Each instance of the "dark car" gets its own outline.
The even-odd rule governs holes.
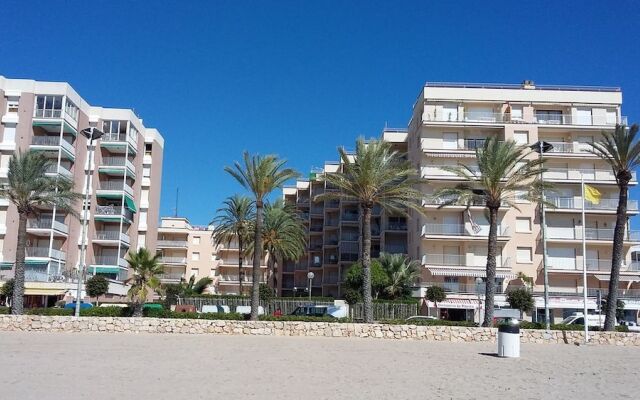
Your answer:
[[[306,306],[300,306],[295,309],[290,315],[298,316],[317,317],[324,317],[343,318],[347,316],[347,312],[346,308],[331,306],[322,306],[308,305]]]
[[[81,302],[80,305],[80,309],[86,309],[91,308],[94,306],[90,303]],[[73,303],[68,303],[63,307],[66,309],[75,309],[76,305],[76,302],[71,302]]]

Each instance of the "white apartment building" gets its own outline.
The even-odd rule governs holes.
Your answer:
[[[583,257],[587,260],[589,309],[596,309],[595,298],[598,290],[604,297],[607,293],[618,190],[613,173],[604,161],[586,151],[589,142],[600,140],[601,132],[613,130],[617,123],[626,124],[626,118],[621,114],[622,94],[619,88],[538,86],[529,81],[519,85],[499,85],[427,83],[416,101],[408,131],[408,157],[428,182],[424,186],[426,216],[413,215],[409,223],[408,247],[410,256],[421,261],[423,268],[420,296],[430,284],[444,286],[449,298],[438,307],[452,319],[478,319],[483,301],[483,284],[475,283],[485,277],[488,226],[484,205],[472,206],[468,213],[461,207],[441,207],[427,196],[439,188],[459,184],[458,178],[440,168],[446,165],[466,165],[473,168],[476,148],[491,136],[528,145],[541,141],[549,142],[554,148],[544,154],[548,170],[542,178],[554,184],[556,189],[546,196],[556,207],[546,209],[548,269],[551,312],[556,321],[582,307],[581,295],[585,289],[582,277]],[[517,209],[504,206],[499,215],[499,245],[496,305],[506,306],[504,292],[507,288],[524,284],[516,275],[521,272],[534,279],[538,316],[543,315],[543,282],[541,228],[537,205],[520,199]],[[639,233],[629,230],[625,247],[627,258],[623,267],[619,290],[629,317],[635,319],[640,308],[640,269],[637,261],[632,261],[629,249],[640,241]],[[586,203],[586,221],[581,221],[581,178],[603,194],[599,204]],[[638,214],[638,201],[631,199],[629,203],[629,218]],[[582,253],[582,225],[586,228],[586,254]],[[472,228],[472,220],[481,227],[477,233]]]
[[[90,106],[68,83],[47,82],[19,79],[10,79],[0,76],[0,183],[6,182],[9,160],[16,151],[40,151],[52,160],[50,174],[72,180],[75,184],[75,190],[84,194],[87,175],[90,182],[89,212],[78,219],[55,208],[41,208],[39,213],[28,221],[25,287],[26,306],[50,306],[69,293],[75,294],[80,253],[82,219],[88,219],[87,252],[86,256],[87,276],[98,274],[106,276],[111,282],[107,298],[118,299],[127,294],[123,282],[130,274],[125,258],[127,251],[144,246],[154,251],[158,216],[161,183],[164,140],[157,130],[145,127],[142,121],[132,110]],[[13,276],[17,238],[18,215],[15,206],[6,199],[0,199],[0,283]],[[79,132],[86,127],[97,127],[105,133],[95,147],[94,161],[88,165],[88,140]],[[83,203],[78,201],[76,212],[82,214]]]

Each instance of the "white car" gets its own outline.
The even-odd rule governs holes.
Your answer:
[[[630,321],[621,321],[620,324],[626,326],[630,332],[639,332],[640,334],[640,327],[636,322]]]

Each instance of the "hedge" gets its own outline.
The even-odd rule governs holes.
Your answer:
[[[382,321],[381,323],[385,324],[398,325],[413,325],[436,326],[449,326],[472,327],[478,327],[477,323],[469,321],[455,321],[436,319],[417,319],[409,321],[405,320],[394,320]]]
[[[260,321],[286,321],[309,322],[325,322],[344,323],[351,322],[350,318],[337,318],[325,316],[323,317],[303,316],[299,316],[285,315],[279,317],[270,315],[263,315],[258,317]]]
[[[5,314],[10,314],[10,308],[8,307],[0,307],[0,315]]]

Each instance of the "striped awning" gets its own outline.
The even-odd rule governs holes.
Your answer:
[[[473,277],[486,277],[486,271],[481,269],[473,269],[451,268],[427,268],[433,276],[450,276]],[[514,279],[518,276],[510,271],[496,271],[496,278],[510,279]]]
[[[65,294],[65,290],[58,288],[30,288],[26,287],[25,290],[24,294],[27,295],[38,295],[57,296]]]
[[[437,307],[441,309],[447,308],[452,309],[477,309],[479,304],[477,300],[465,299],[446,299],[445,301],[437,303]],[[433,302],[427,301],[427,307],[435,307],[435,304]]]

